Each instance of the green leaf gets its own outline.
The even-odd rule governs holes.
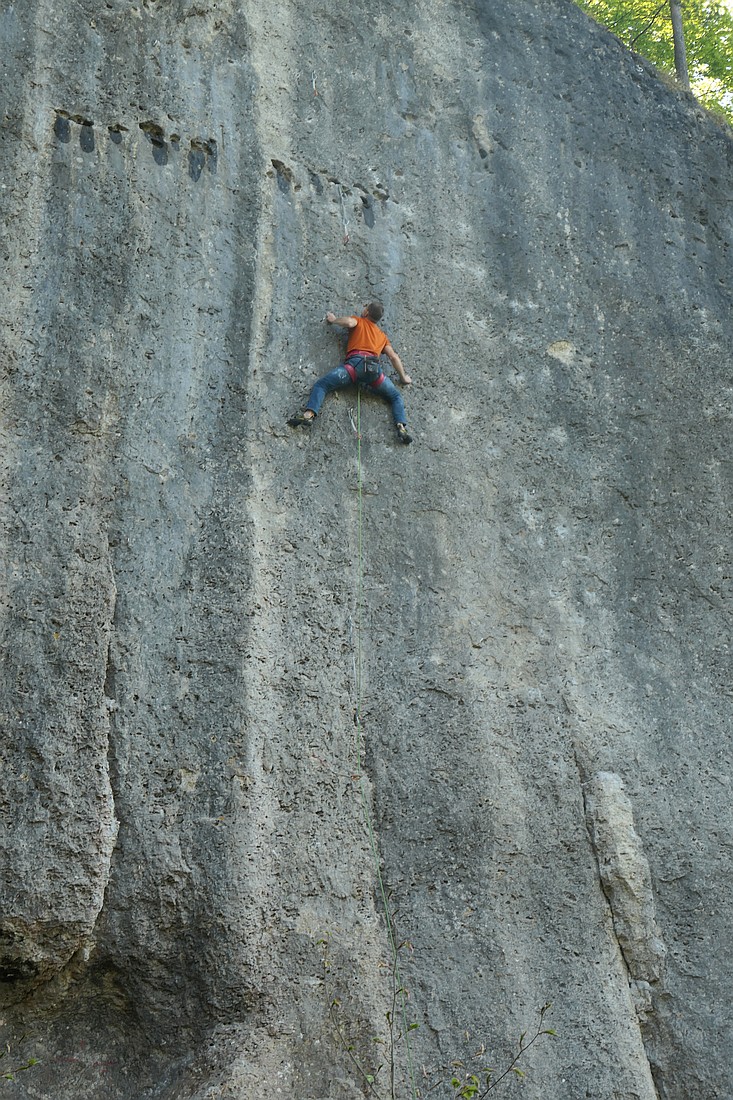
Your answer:
[[[520,1078],[526,1078],[526,1073],[518,1067],[512,1067],[513,1072]]]

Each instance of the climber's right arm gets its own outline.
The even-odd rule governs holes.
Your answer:
[[[331,325],[335,324],[350,329],[355,328],[357,324],[357,319],[354,317],[338,317],[330,311],[326,313],[326,321]]]

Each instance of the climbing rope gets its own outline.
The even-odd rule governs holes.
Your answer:
[[[413,1100],[418,1097],[413,1066],[409,1026],[407,1020],[407,993],[401,978],[399,962],[399,949],[395,935],[395,924],[382,874],[379,852],[370,812],[365,779],[362,768],[363,738],[362,714],[363,696],[362,626],[364,561],[363,530],[363,470],[361,450],[361,411],[360,386],[357,386],[356,422],[351,418],[357,441],[357,581],[355,627],[355,686],[356,772],[365,824],[373,859],[379,893],[386,923],[391,954],[394,986],[400,1005],[410,1087]],[[393,1020],[389,1029],[393,1037],[391,1057],[393,1075],[395,1065]],[[391,1090],[394,1096],[394,1077]]]

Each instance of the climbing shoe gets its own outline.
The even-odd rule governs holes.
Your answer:
[[[288,420],[288,424],[293,427],[310,427],[313,423],[316,417],[312,416],[307,416],[301,413],[292,417]]]
[[[413,441],[413,437],[408,432],[405,424],[397,424],[397,435],[400,442],[404,444],[409,444]]]

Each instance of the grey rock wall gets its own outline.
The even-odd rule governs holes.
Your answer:
[[[5,1],[0,8],[4,66],[1,143],[4,283],[2,345],[2,865],[0,877],[0,1022],[6,1066],[18,1097],[353,1099],[369,1092],[345,1046],[372,1072],[386,1036],[394,976],[380,880],[396,920],[412,1041],[397,1048],[395,1096],[450,1095],[451,1064],[504,1066],[548,1000],[557,1039],[541,1039],[524,1060],[526,1100],[716,1100],[733,1094],[730,1023],[731,785],[730,709],[731,135],[563,0],[440,0],[264,6],[240,0]],[[285,426],[318,375],[338,362],[344,339],[322,323],[326,308],[348,313],[376,295],[386,303],[384,325],[415,382],[405,395],[415,445],[397,446],[386,409],[371,397],[333,396],[309,435]]]

